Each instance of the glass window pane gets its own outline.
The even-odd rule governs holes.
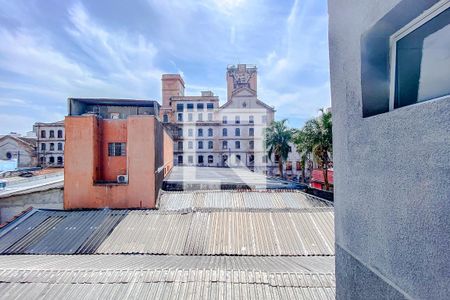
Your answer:
[[[448,9],[396,42],[396,74],[394,107],[396,108],[412,104],[445,96],[450,94],[450,9]]]

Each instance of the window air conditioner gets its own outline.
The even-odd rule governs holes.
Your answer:
[[[120,183],[128,183],[128,175],[118,175],[117,178],[117,182]]]

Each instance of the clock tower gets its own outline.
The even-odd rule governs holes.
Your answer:
[[[251,91],[256,97],[257,93],[257,69],[255,65],[239,64],[237,65],[229,65],[227,68],[227,101],[230,101],[234,93],[242,89],[247,89]]]

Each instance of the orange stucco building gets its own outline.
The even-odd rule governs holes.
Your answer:
[[[111,99],[75,99],[71,98],[68,102],[69,106],[69,114],[65,120],[66,137],[65,154],[65,172],[64,209],[101,208],[154,208],[163,179],[173,167],[173,144],[172,139],[159,121],[159,104],[154,101]]]

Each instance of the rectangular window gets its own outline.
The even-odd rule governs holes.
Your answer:
[[[183,164],[183,156],[179,155],[181,156],[178,156],[178,164]]]
[[[227,124],[227,116],[223,116],[222,121],[223,124]]]
[[[391,75],[390,110],[421,102],[450,96],[450,2],[443,2],[436,4],[425,16],[421,16],[413,21],[391,36]]]
[[[45,151],[46,149],[46,145],[47,144],[43,143],[41,145],[41,151]]]
[[[178,143],[178,151],[183,151],[183,143],[184,142],[180,141]]]
[[[46,131],[45,130],[41,130],[41,138],[46,138]]]
[[[240,128],[235,128],[235,136],[240,136]]]
[[[177,121],[180,122],[184,121],[183,120],[183,114],[182,113],[178,113],[177,117]]]
[[[203,141],[198,141],[198,149],[203,149]]]
[[[228,142],[227,141],[223,141],[222,143],[222,147],[223,149],[227,149],[228,147]]]
[[[194,142],[190,141],[188,143],[188,149],[193,149],[193,143]]]
[[[197,110],[204,110],[204,104],[202,103],[197,103]]]
[[[193,162],[193,156],[191,155],[189,156],[188,157],[188,163],[192,164]]]
[[[188,136],[191,137],[193,136],[193,129],[191,128],[189,129],[188,130]]]
[[[212,110],[214,108],[214,104],[212,103],[207,103],[207,108],[208,110]]]
[[[240,116],[235,116],[235,124],[240,124]]]
[[[254,128],[249,128],[249,136],[254,136]]]
[[[184,109],[184,105],[182,103],[178,103],[176,107],[177,107],[177,112],[182,112]]]
[[[125,156],[126,154],[126,143],[109,143],[108,146],[108,155],[111,156]]]
[[[203,121],[203,115],[204,114],[200,113],[198,115],[198,121]]]
[[[199,155],[198,158],[198,162],[199,164],[203,164],[204,162],[204,160],[203,155]]]
[[[199,137],[203,137],[203,130],[204,129],[200,128],[198,130],[198,135]]]
[[[49,138],[54,138],[54,130],[50,130],[49,134]]]
[[[194,104],[190,103],[188,103],[187,106],[187,110],[188,110],[192,111],[194,107]]]
[[[249,117],[249,123],[252,124],[254,123],[254,117],[255,116],[251,115]]]
[[[212,121],[213,119],[213,114],[212,113],[208,113],[208,121]]]
[[[178,136],[178,137],[182,137],[183,135],[183,129],[182,128],[178,128],[177,132]]]
[[[193,114],[192,113],[188,113],[188,121],[191,122],[193,121]]]

